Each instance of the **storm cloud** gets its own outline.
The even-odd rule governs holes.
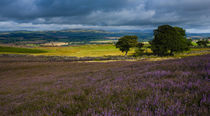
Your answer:
[[[0,0],[0,30],[7,30],[26,29],[30,30],[37,29],[48,29],[77,28],[77,26],[80,28],[89,28],[87,27],[96,28],[114,28],[121,29],[126,28],[136,29],[153,28],[159,25],[168,24],[177,26],[181,26],[185,28],[190,31],[203,30],[203,32],[208,32],[210,29],[210,0]]]

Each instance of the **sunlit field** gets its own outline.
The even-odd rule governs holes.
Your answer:
[[[85,57],[96,57],[109,56],[113,56],[124,55],[124,53],[120,52],[119,49],[117,49],[114,45],[110,44],[107,44],[103,45],[82,45],[66,47],[40,47],[39,49],[45,50],[49,52],[47,53],[41,54],[44,55],[49,55],[64,56],[68,56]],[[129,55],[133,54],[134,52],[134,50],[131,50],[129,53]]]
[[[9,47],[1,46],[0,53],[1,54],[17,54],[34,55],[39,56],[37,55],[52,56],[65,56],[84,57],[95,57],[114,56],[124,56],[125,53],[123,53],[112,44],[103,44],[101,45],[79,45],[60,47],[35,47],[31,48],[19,47]],[[191,50],[183,53],[178,53],[173,56],[173,58],[177,58],[182,57],[200,55],[209,54],[210,52],[210,48],[191,48]],[[149,45],[146,44],[146,47],[142,48],[144,49],[144,53],[140,58],[142,57],[147,58],[157,58],[157,56],[149,55],[147,55],[152,53],[152,52],[150,48],[145,48]],[[131,56],[134,55],[135,51],[136,48],[132,48],[127,54]],[[168,58],[172,56],[168,56],[164,58]],[[160,57],[163,58],[165,57]]]
[[[23,52],[19,52],[19,49],[23,49],[21,48],[17,48],[16,46],[16,53],[13,47],[13,51],[4,49],[0,50],[0,54],[20,54],[37,55],[55,56],[67,56],[84,57],[96,57],[111,56],[115,56],[124,55],[124,53],[123,53],[113,45],[111,44],[106,44],[104,45],[79,45],[75,46],[61,47],[37,47],[29,49],[30,50],[37,50],[41,52],[36,52],[36,53],[29,51]],[[134,49],[130,49],[132,50],[127,54],[131,55],[133,54],[135,50]]]

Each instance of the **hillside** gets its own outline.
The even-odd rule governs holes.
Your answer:
[[[111,31],[83,29],[74,29],[70,30],[50,31],[16,31],[4,32],[0,32],[0,43],[3,44],[28,45],[26,46],[49,46],[56,45],[57,43],[62,46],[74,45],[89,44],[101,44],[114,43],[121,37],[125,35],[137,35],[139,39],[138,41],[142,42],[143,41],[149,41],[153,39],[153,32],[151,31],[143,31],[129,30],[121,31],[111,30]],[[206,33],[207,34],[200,34],[188,33],[187,36],[192,38],[193,39],[198,39],[206,37],[210,37],[210,34]]]
[[[71,30],[51,31],[19,31],[5,32],[1,32],[0,35],[0,43],[7,44],[27,45],[28,44],[40,44],[52,42],[66,42],[72,45],[77,44],[90,44],[95,42],[96,44],[101,42],[96,42],[99,41],[114,41],[110,43],[112,43],[118,39],[120,37],[126,35],[138,35],[139,37],[139,41],[147,41],[151,39],[152,37],[153,36],[149,33],[145,33],[125,32],[111,32],[99,30],[82,30],[76,29],[78,30]]]
[[[101,63],[73,62],[37,62],[36,58],[34,61],[26,60],[31,57],[12,57],[12,59],[18,59],[11,62],[11,57],[7,56],[0,57],[0,114],[3,115],[81,115],[133,115],[137,114],[142,115],[192,115],[190,114],[207,116],[209,113],[209,92],[210,94],[209,83],[210,55],[205,55],[203,56],[197,56],[180,59],[154,62],[142,61],[129,62],[125,61]]]

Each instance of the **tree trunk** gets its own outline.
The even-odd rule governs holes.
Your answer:
[[[175,51],[171,50],[170,53],[171,57],[172,56],[175,54],[173,52]]]
[[[148,54],[147,47],[146,48],[146,54]]]
[[[126,50],[125,56],[127,57],[128,50],[127,52]]]

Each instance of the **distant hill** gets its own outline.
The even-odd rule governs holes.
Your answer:
[[[95,42],[96,41],[103,41],[103,43],[105,43],[104,41],[109,41],[110,44],[110,38],[115,42],[120,37],[121,37],[125,35],[136,35],[139,37],[139,41],[148,41],[153,39],[153,32],[149,30],[144,31],[132,30],[119,31],[113,30],[106,31],[102,30],[81,29],[80,29],[69,29],[69,30],[49,31],[27,31],[23,30],[19,31],[8,31],[0,32],[0,43],[7,44],[21,44],[19,45],[28,44],[43,44],[53,42],[67,42],[73,44],[90,44],[94,42],[98,44],[101,42]],[[210,37],[210,34],[198,34],[188,33],[187,36],[189,37],[193,36],[200,37]]]
[[[99,41],[110,40],[106,38],[109,37],[115,38],[116,36],[116,39],[125,35],[135,35],[139,36],[139,41],[147,41],[151,39],[152,38],[152,34],[151,33],[147,33],[127,32],[113,32],[101,30],[94,30],[86,29],[88,30],[80,29],[73,29],[71,30],[50,31],[16,31],[4,32],[0,32],[0,43],[5,43],[10,44],[8,43],[19,44],[40,44],[52,42],[69,42],[79,44],[86,44],[91,42],[92,41]]]
[[[192,39],[198,39],[209,38],[210,37],[210,33],[187,33],[187,36]]]

